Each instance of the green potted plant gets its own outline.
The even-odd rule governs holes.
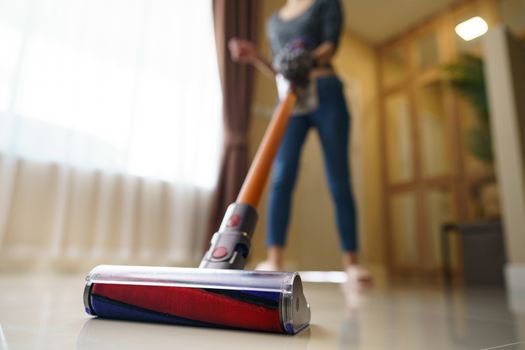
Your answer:
[[[466,145],[469,152],[477,159],[492,169],[494,160],[490,126],[490,116],[485,84],[483,64],[482,58],[472,54],[462,54],[454,61],[444,66],[444,70],[448,81],[454,90],[463,95],[472,106],[476,112],[477,120],[477,124],[470,129],[466,135]],[[474,196],[478,202],[478,216],[485,218],[494,218],[500,216],[500,208],[497,184],[494,176],[490,176],[481,181],[473,190]]]
[[[475,110],[478,118],[478,124],[468,131],[466,136],[467,146],[470,153],[479,160],[488,165],[493,165],[493,157],[492,144],[490,132],[490,123],[488,103],[485,86],[483,66],[483,60],[479,57],[472,54],[463,54],[454,61],[444,66],[448,81],[454,89],[467,99]]]

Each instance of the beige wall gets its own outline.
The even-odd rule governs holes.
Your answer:
[[[382,265],[384,261],[384,241],[381,229],[381,198],[379,148],[379,117],[376,96],[376,60],[375,50],[345,30],[334,64],[345,85],[346,93],[352,113],[351,157],[354,194],[358,203],[362,261],[368,264]],[[288,243],[285,259],[290,268],[305,269],[340,269],[339,245],[331,199],[327,188],[320,146],[316,133],[310,132],[303,150],[301,168],[293,202],[293,214],[289,230]],[[255,152],[267,125],[276,101],[274,81],[257,73],[252,120],[250,132],[250,150],[252,157]],[[264,241],[266,193],[259,208],[260,219],[254,239],[251,260],[252,265],[264,258]],[[262,4],[261,16],[265,18],[282,5],[283,0],[265,0]],[[263,53],[269,55],[264,32],[264,22],[261,18],[261,29],[260,48]]]

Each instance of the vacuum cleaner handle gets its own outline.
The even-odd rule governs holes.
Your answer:
[[[247,204],[255,208],[257,207],[274,159],[279,147],[283,135],[287,125],[288,119],[296,100],[296,95],[293,91],[289,90],[285,97],[280,103],[273,116],[256,154],[236,201],[238,203]]]
[[[235,203],[231,204],[228,208],[218,231],[213,236],[208,250],[201,261],[200,268],[232,269],[244,269],[249,251],[251,238],[254,231],[257,219],[256,208],[259,202],[275,156],[277,152],[289,118],[296,100],[296,94],[290,89],[285,97],[280,103],[276,109],[257,152]]]

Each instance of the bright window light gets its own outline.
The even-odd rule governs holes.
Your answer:
[[[483,35],[488,31],[488,25],[486,21],[482,18],[478,16],[472,18],[457,25],[455,29],[456,33],[463,39],[466,41],[470,41]]]
[[[215,48],[211,0],[194,1],[146,0],[131,1],[123,0],[0,0],[0,155],[8,154],[43,162],[53,162],[84,169],[94,169],[208,189],[215,185],[220,157],[222,135],[221,116],[222,100]]]

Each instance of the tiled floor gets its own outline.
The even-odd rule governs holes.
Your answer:
[[[19,275],[0,273],[0,349],[113,349],[117,350],[132,349],[288,349],[525,349],[525,315],[516,315],[508,310],[503,290],[487,289],[447,292],[438,287],[406,286],[377,287],[364,293],[350,293],[348,299],[343,296],[341,284],[307,284],[305,292],[312,309],[312,325],[308,330],[296,336],[288,336],[239,331],[222,330],[102,320],[91,318],[83,312],[82,298],[83,276],[59,275],[44,276],[33,274]]]

